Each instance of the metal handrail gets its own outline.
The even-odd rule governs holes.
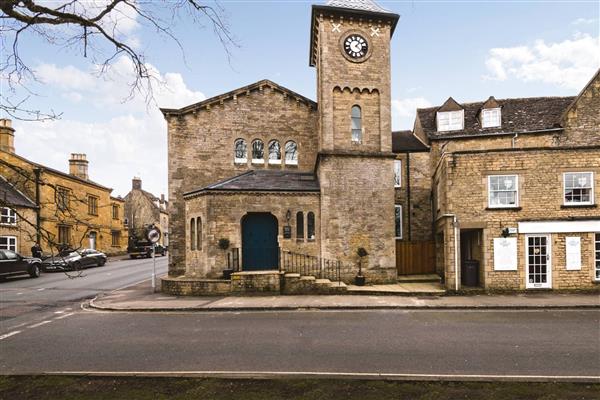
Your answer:
[[[342,280],[341,273],[343,269],[351,267],[338,260],[327,259],[321,257],[298,253],[281,249],[280,252],[280,271],[288,273],[298,273],[305,276],[314,276],[320,279],[328,279],[340,283]]]

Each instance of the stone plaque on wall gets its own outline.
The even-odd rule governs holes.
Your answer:
[[[517,271],[517,238],[494,238],[494,271]]]
[[[291,227],[292,226],[286,225],[283,228],[283,238],[286,239],[291,239],[292,236]]]

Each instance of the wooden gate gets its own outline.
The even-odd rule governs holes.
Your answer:
[[[396,241],[396,263],[398,275],[425,274],[430,274],[435,273],[435,263],[436,259],[435,254],[435,241],[414,241],[410,242],[404,241]]]

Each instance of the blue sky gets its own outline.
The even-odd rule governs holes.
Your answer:
[[[496,98],[576,95],[600,65],[600,6],[598,1],[528,1],[379,1],[380,5],[401,15],[392,43],[392,108],[394,129],[406,129],[412,127],[415,107],[441,104],[450,95],[460,102],[483,100],[493,94]],[[32,36],[22,43],[22,54],[45,84],[34,87],[41,95],[30,100],[31,106],[63,112],[61,120],[44,124],[15,122],[17,152],[27,158],[66,171],[69,152],[83,152],[89,154],[91,178],[116,189],[114,195],[126,195],[133,175],[141,176],[145,188],[157,194],[167,192],[166,125],[153,105],[147,106],[141,97],[122,103],[127,91],[128,63],[119,59],[109,74],[100,79],[91,74],[91,60],[82,58],[80,51],[53,47]],[[231,61],[209,28],[200,29],[188,20],[181,21],[174,30],[185,51],[185,60],[171,41],[160,37],[134,19],[121,30],[146,56],[160,78],[167,82],[168,88],[159,88],[155,93],[160,106],[179,107],[266,78],[314,99],[316,87],[315,70],[307,65],[311,1],[221,1],[233,34],[240,46],[231,48]]]

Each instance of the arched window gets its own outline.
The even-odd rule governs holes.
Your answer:
[[[312,211],[307,214],[307,237],[309,241],[315,240],[315,215]]]
[[[269,164],[281,164],[281,150],[279,142],[276,140],[271,140],[269,143]]]
[[[201,217],[197,217],[196,222],[196,234],[197,232],[196,249],[198,250],[202,250],[202,222]]]
[[[257,163],[261,164],[264,163],[264,143],[260,140],[257,139],[252,142],[252,163]]]
[[[238,139],[235,141],[234,148],[234,162],[237,163],[246,163],[247,161],[247,145],[245,140],[243,139]]]
[[[296,233],[297,239],[302,240],[304,239],[304,221],[303,212],[299,211],[296,216]]]
[[[354,105],[351,110],[351,124],[352,142],[357,143],[361,143],[362,137],[362,114],[360,106]]]
[[[194,218],[193,217],[190,221],[190,250],[196,250],[196,223]]]
[[[285,145],[285,161],[286,165],[297,165],[298,163],[298,157],[297,146],[296,142],[292,141],[288,141]]]

